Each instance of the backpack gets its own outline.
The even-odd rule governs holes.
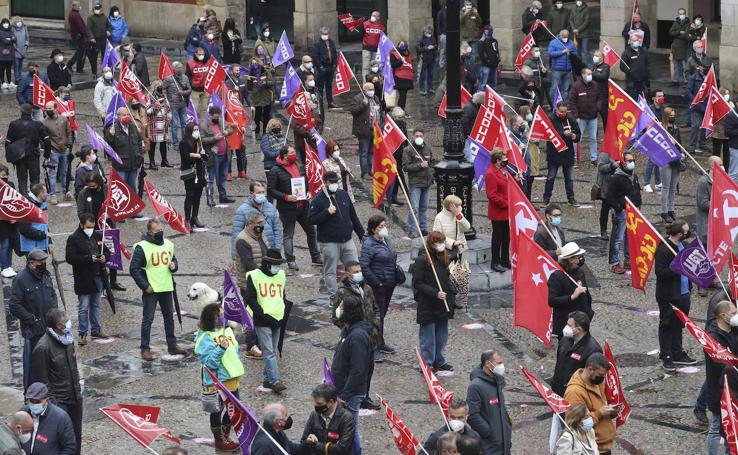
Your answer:
[[[28,137],[23,137],[11,142],[6,142],[5,145],[6,157],[6,161],[13,164],[21,160],[26,156],[28,149]]]

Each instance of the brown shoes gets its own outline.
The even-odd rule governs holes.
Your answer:
[[[108,336],[102,332],[98,332],[94,333],[91,333],[91,338],[94,339],[103,339],[108,338]]]
[[[141,352],[141,356],[143,360],[149,362],[154,360],[154,356],[151,351],[147,350]]]
[[[186,350],[177,345],[173,350],[169,350],[169,354],[174,355],[184,355],[186,354]]]
[[[79,335],[78,340],[78,345],[81,346],[85,346],[87,343],[87,339],[86,335]]]

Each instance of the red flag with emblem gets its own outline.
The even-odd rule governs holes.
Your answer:
[[[416,447],[420,445],[421,443],[405,425],[389,406],[381,396],[377,395],[380,401],[381,405],[385,407],[386,411],[386,417],[389,427],[400,453],[404,455],[417,455]]]
[[[724,346],[713,339],[708,333],[695,323],[685,314],[679,309],[672,305],[672,309],[676,315],[696,340],[702,347],[705,352],[714,362],[734,366],[738,366],[738,357],[731,352],[729,348]]]
[[[440,406],[447,420],[449,406],[453,399],[454,393],[445,389],[433,372],[423,359],[418,348],[416,346],[416,356],[428,391],[430,403],[433,404],[440,403]]]
[[[636,126],[639,118],[643,111],[639,105],[624,91],[613,81],[609,78],[608,117],[604,137],[602,143],[602,150],[610,155],[613,160],[621,161],[621,155],[625,147],[631,138],[633,130]]]
[[[497,144],[506,151],[509,159],[512,163],[521,173],[525,173],[528,169],[523,156],[517,143],[512,137],[505,121],[498,117],[494,119],[498,123],[500,132],[499,132]]]
[[[641,290],[645,292],[645,286],[654,263],[656,249],[661,242],[661,238],[654,228],[643,216],[637,207],[635,207],[626,197],[626,230],[629,249],[631,256],[630,266],[631,270],[631,284],[633,288]]]
[[[207,65],[207,72],[204,85],[204,89],[209,95],[219,91],[220,88],[227,76],[225,70],[219,61],[213,56],[211,56]]]
[[[164,81],[164,79],[175,74],[171,63],[167,56],[164,52],[161,52],[160,57],[158,69],[158,76],[159,80]]]
[[[613,49],[611,47],[607,42],[603,40],[603,54],[605,63],[609,66],[613,67],[619,62],[620,58],[617,52]]]
[[[551,344],[552,334],[552,309],[548,304],[548,281],[551,274],[557,270],[561,270],[559,264],[550,257],[543,248],[527,235],[520,235],[516,240],[517,263],[513,270],[514,306],[513,327],[524,327],[543,342],[548,348]],[[509,182],[508,187],[513,185]]]
[[[712,64],[698,91],[691,103],[690,107],[693,107],[698,104],[702,102],[708,95],[712,86],[717,90],[716,77],[714,71],[714,67]]]
[[[54,101],[61,113],[65,113],[69,111],[64,104],[54,96],[54,91],[45,83],[39,78],[38,74],[34,74],[33,95],[33,105],[42,109],[46,109],[46,104],[50,101]]]
[[[553,126],[550,119],[545,113],[540,105],[536,109],[533,121],[530,128],[530,137],[536,139],[552,142],[558,153],[567,149],[566,143]]]
[[[508,208],[508,212],[510,239],[510,254],[511,264],[514,272],[517,261],[517,248],[518,238],[524,236],[533,238],[541,219],[529,200],[525,195],[520,187],[517,183],[508,182],[507,188]],[[515,275],[513,273],[513,281]]]
[[[190,234],[190,225],[183,217],[167,200],[163,198],[160,192],[148,181],[144,178],[144,186],[156,216],[162,216],[172,229],[173,229],[184,234]]]
[[[361,25],[366,19],[363,17],[356,19],[349,13],[337,15],[342,24],[346,26],[349,31],[353,31]]]
[[[709,89],[709,98],[701,127],[706,130],[705,135],[709,138],[712,134],[714,124],[718,122],[728,114],[732,109],[730,105],[714,86]]]
[[[306,139],[305,141],[305,148],[306,152],[305,165],[305,170],[308,180],[308,187],[309,191],[308,196],[311,198],[316,196],[321,190],[324,184],[323,178],[324,174],[324,169],[320,160],[317,154],[310,145]]]
[[[708,28],[706,27],[702,37],[699,40],[704,50],[704,54],[707,55],[708,52],[707,41]]]
[[[402,143],[408,140],[406,136],[393,120],[388,113],[385,117],[385,121],[382,129],[383,143],[385,148],[393,153],[399,148]]]
[[[551,410],[555,413],[559,414],[567,412],[570,407],[569,403],[538,380],[523,367],[521,365],[521,370],[526,378],[544,400]]]
[[[536,44],[531,32],[527,34],[523,41],[520,49],[515,61],[515,72],[519,73],[525,61],[532,53],[532,49]]]
[[[163,436],[176,444],[180,444],[180,440],[173,436],[167,429],[156,424],[158,417],[160,408],[156,407],[121,404],[115,404],[99,409],[103,414],[110,419],[143,446],[147,448],[160,436]]]
[[[13,187],[3,180],[0,180],[0,219],[16,222],[41,223],[45,224],[48,223],[48,215],[47,211],[41,209],[25,197]]]
[[[536,31],[539,27],[544,26],[544,28],[548,26],[548,22],[546,20],[536,19],[532,25],[531,26],[530,34]]]
[[[127,219],[143,211],[145,205],[143,201],[136,193],[120,176],[115,169],[111,169],[108,182],[108,187],[107,196],[100,209],[98,215],[99,219],[106,211],[108,218],[115,222]]]
[[[500,122],[495,119],[494,112],[482,105],[479,109],[474,125],[469,135],[474,140],[483,146],[486,150],[492,150],[497,142],[500,132]]]
[[[243,145],[243,139],[247,132],[247,127],[249,123],[249,117],[247,111],[243,106],[240,100],[240,96],[238,88],[233,89],[229,89],[226,84],[222,84],[221,93],[221,98],[226,122],[232,125],[237,125],[233,129],[233,134],[227,137],[228,144],[231,150],[240,150]]]
[[[723,375],[723,388],[720,401],[721,413],[721,422],[722,428],[725,433],[725,442],[731,455],[738,455],[738,406],[732,396],[727,375]]]
[[[620,427],[626,423],[632,411],[631,407],[627,402],[624,396],[620,377],[615,360],[610,347],[607,341],[605,341],[604,348],[604,354],[610,364],[610,368],[607,373],[605,380],[605,391],[607,403],[613,405],[621,405],[616,420],[616,427]]]
[[[373,200],[375,209],[379,206],[384,198],[386,193],[397,176],[397,169],[396,162],[392,153],[385,147],[382,131],[373,117],[374,150],[373,163]]]
[[[122,62],[119,78],[118,90],[122,92],[127,97],[132,97],[137,100],[142,104],[147,103],[141,87],[141,82],[132,70],[127,66],[125,62]]]
[[[350,91],[350,79],[355,77],[353,72],[346,60],[342,51],[339,51],[338,62],[334,81],[333,82],[333,91],[334,95],[339,95]]]
[[[297,123],[307,130],[315,128],[316,122],[311,109],[308,103],[308,96],[301,84],[296,92],[286,110],[293,119]]]
[[[708,221],[707,252],[711,258],[716,269],[719,274],[727,261],[735,238],[738,233],[738,185],[728,175],[720,165],[714,164],[712,175],[713,184],[712,188]]]
[[[734,301],[738,298],[738,259],[734,254],[730,254],[730,270],[728,278],[731,292],[731,296]]]
[[[467,89],[461,86],[461,105],[462,109],[467,103],[471,101],[472,96]],[[446,115],[445,111],[447,106],[447,96],[445,93],[440,104],[438,111],[438,115],[446,119]]]

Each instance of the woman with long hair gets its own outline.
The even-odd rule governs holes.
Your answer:
[[[200,203],[203,189],[207,183],[205,172],[205,162],[208,158],[207,152],[204,149],[200,140],[200,134],[199,127],[194,123],[188,123],[184,132],[184,138],[180,142],[179,147],[181,159],[180,176],[184,183],[185,191],[184,211],[183,215],[192,227],[204,227],[198,218]]]
[[[566,413],[565,421],[569,428],[564,429],[559,438],[556,444],[556,455],[599,455],[594,429],[594,422],[587,408],[584,404],[574,404]]]
[[[97,154],[90,144],[83,144],[80,149],[77,155],[80,161],[80,162],[75,172],[74,183],[74,196],[76,198],[85,186],[85,175],[90,172],[99,173],[104,180],[105,176],[104,170],[97,159]]]
[[[225,21],[222,33],[221,34],[221,40],[223,48],[223,64],[240,64],[241,58],[241,46],[243,41],[240,32],[236,27],[234,19],[229,17]]]

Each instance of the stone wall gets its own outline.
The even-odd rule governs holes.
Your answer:
[[[415,55],[415,44],[421,39],[424,25],[433,25],[434,21],[431,15],[432,7],[431,0],[390,0],[388,3],[387,28],[388,35],[396,45],[402,38],[408,41],[412,53]]]
[[[498,41],[500,52],[501,61],[504,67],[509,68],[513,66],[518,53],[522,44],[524,36],[522,32],[522,13],[531,3],[527,0],[489,0],[490,18],[491,25],[494,27],[494,36]]]

